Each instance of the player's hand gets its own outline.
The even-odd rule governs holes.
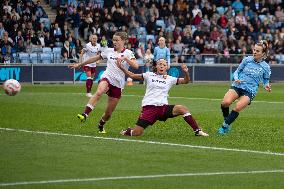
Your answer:
[[[184,72],[188,72],[189,69],[188,68],[186,64],[182,64],[181,67],[181,68],[183,71]]]
[[[241,82],[241,80],[235,80],[234,82],[238,84],[242,83]]]
[[[81,67],[80,63],[72,63],[74,64],[70,64],[69,63],[68,68],[72,69],[76,68],[74,69],[79,68]]]
[[[118,68],[122,69],[123,65],[122,67],[122,60],[121,59],[117,59],[116,63],[118,67]]]
[[[271,92],[271,85],[267,85],[266,87],[265,85],[265,90],[269,92]]]
[[[126,56],[122,56],[117,58],[117,62],[121,62],[126,61]]]

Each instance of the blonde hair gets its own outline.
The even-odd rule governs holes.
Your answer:
[[[127,33],[122,31],[118,31],[117,33],[116,31],[114,35],[117,36],[118,36],[124,41],[125,41],[129,38],[128,37]]]
[[[264,54],[263,59],[266,59],[267,58],[269,54],[268,43],[266,40],[261,40],[257,43],[255,44],[262,47],[262,51],[265,55]]]

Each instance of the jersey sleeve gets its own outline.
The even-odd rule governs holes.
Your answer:
[[[270,77],[271,73],[271,70],[269,65],[267,65],[267,68],[266,66],[265,71],[263,75],[263,87],[270,85],[269,84]]]
[[[234,73],[233,76],[234,76],[234,80],[239,80],[239,75],[245,67],[247,63],[247,58],[244,58],[241,63],[237,69]]]
[[[142,73],[142,77],[143,77],[145,81],[147,81],[149,77],[149,73],[151,72],[145,72],[147,73]]]
[[[130,59],[136,59],[136,58],[133,52],[129,50],[128,57]]]
[[[170,76],[171,80],[170,79],[171,85],[177,85],[178,83],[178,78]]]
[[[109,53],[109,49],[105,49],[107,50],[101,52],[100,57],[101,55],[102,59],[107,59],[108,53]]]

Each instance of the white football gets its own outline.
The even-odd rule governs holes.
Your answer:
[[[13,79],[8,79],[10,80],[6,80],[3,85],[4,90],[7,95],[12,96],[16,95],[19,91],[20,93],[21,87],[21,86],[19,82],[17,80]]]

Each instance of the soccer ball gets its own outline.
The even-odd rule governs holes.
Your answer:
[[[6,80],[3,85],[4,90],[7,95],[12,96],[16,95],[19,91],[20,93],[21,87],[21,86],[19,82],[17,80],[13,79],[8,79],[10,80]]]

